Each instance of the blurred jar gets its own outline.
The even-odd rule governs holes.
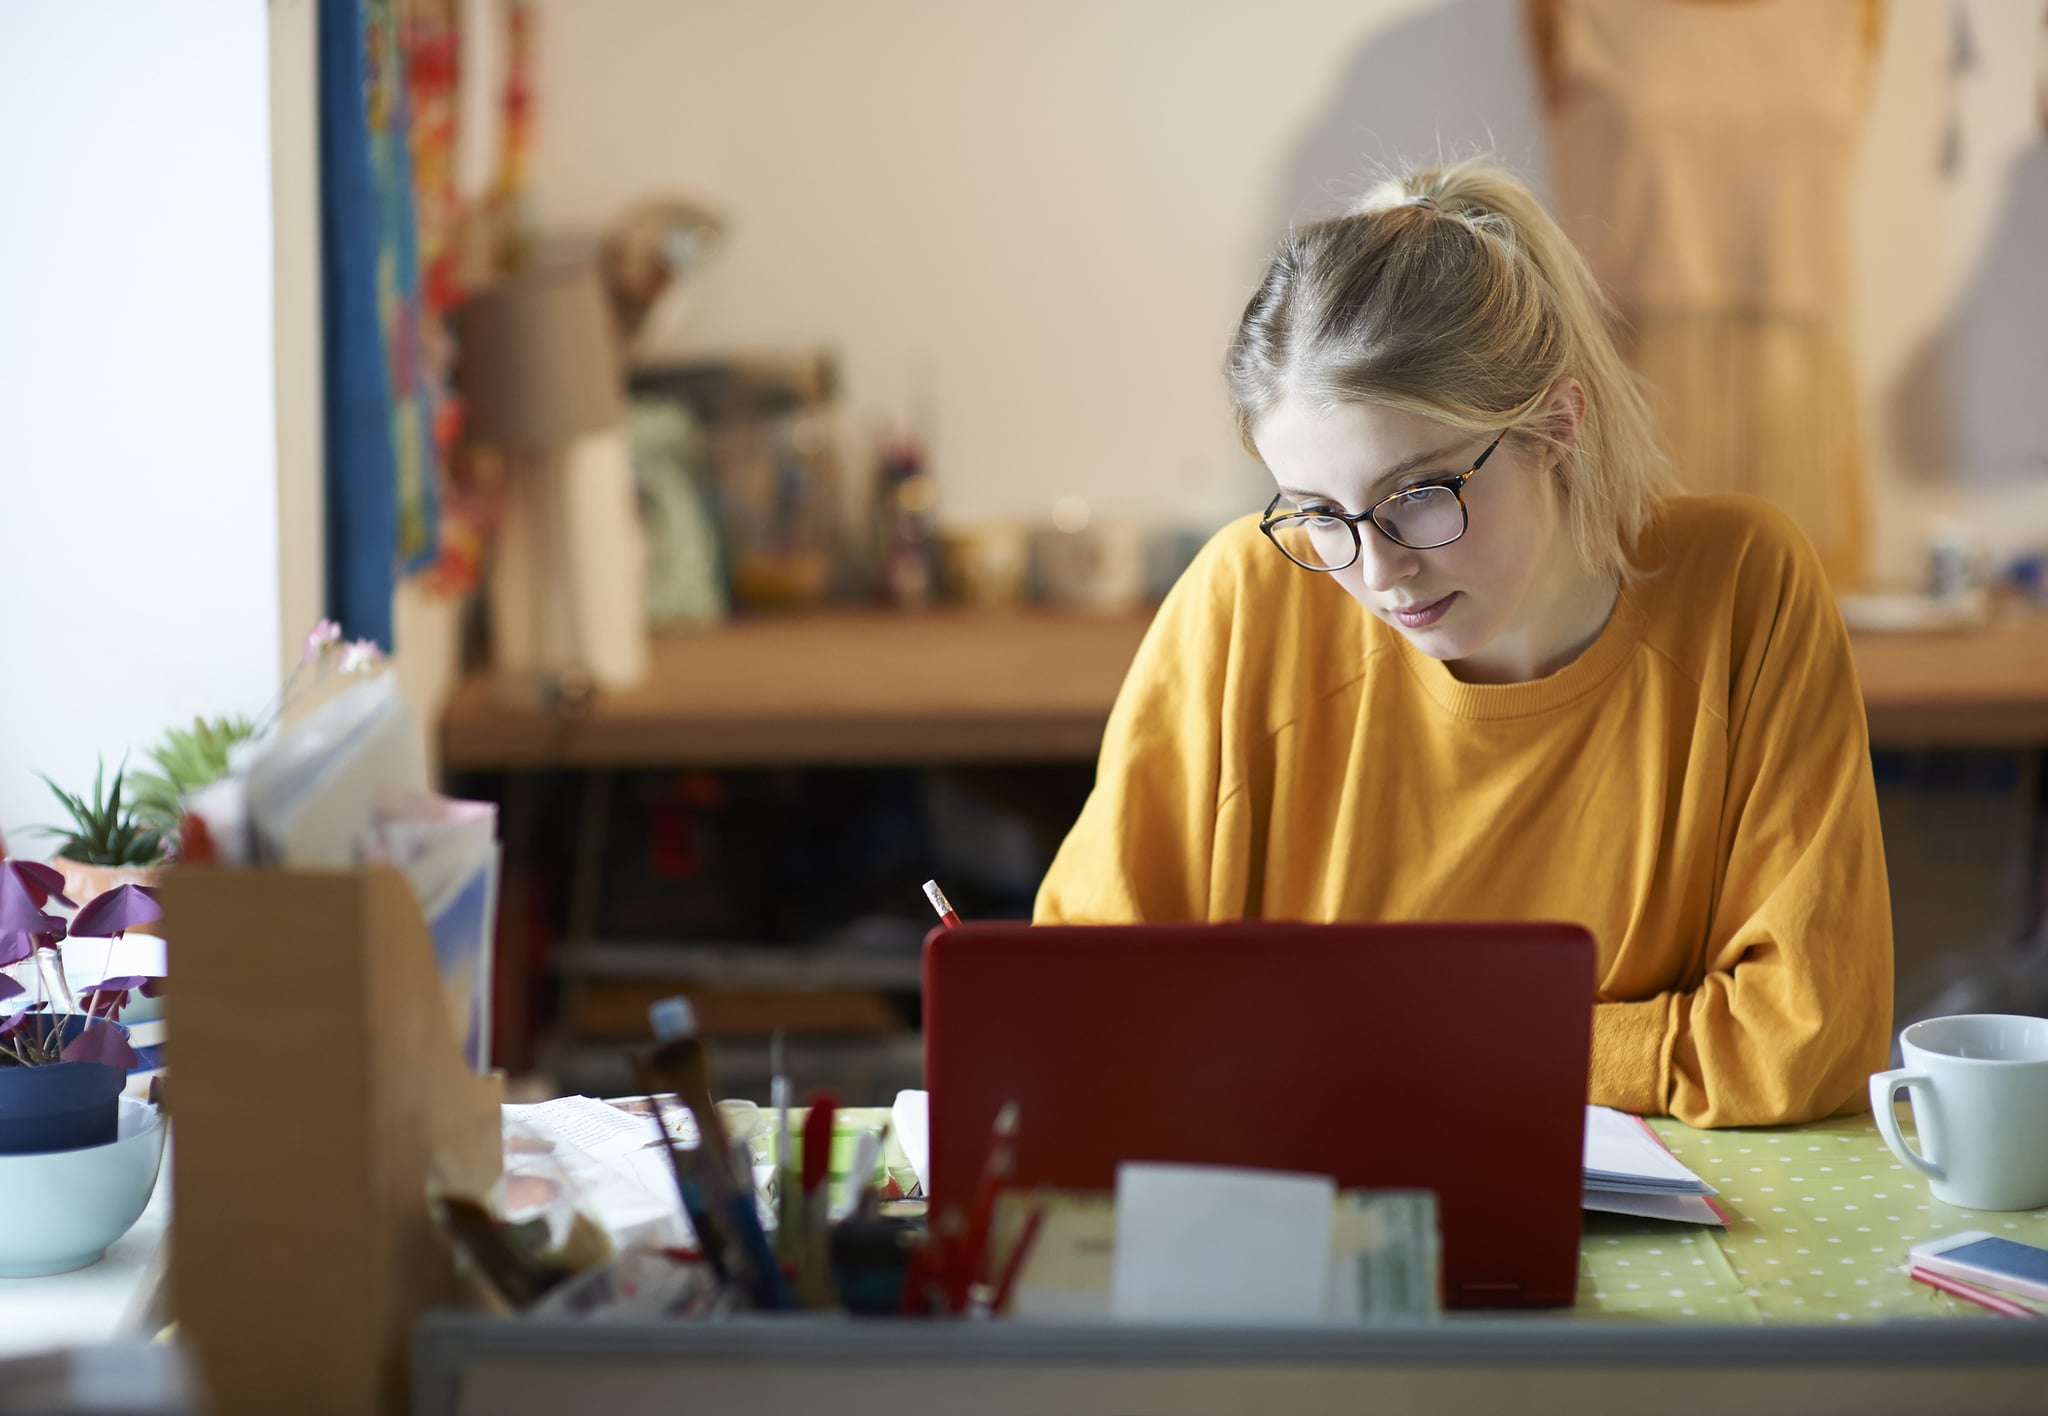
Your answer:
[[[1197,527],[1169,527],[1157,528],[1149,537],[1146,576],[1147,599],[1158,600],[1167,594],[1212,537],[1213,531]]]
[[[1949,599],[1963,596],[1984,585],[1990,578],[1989,570],[1992,558],[1984,539],[1968,521],[1956,517],[1938,516],[1929,523],[1926,545],[1927,566],[1926,593],[1937,599]]]
[[[720,429],[714,440],[714,459],[720,470],[722,501],[721,520],[734,602],[747,609],[801,609],[823,601],[831,580],[835,547],[836,461],[824,418],[801,408],[764,420],[751,420]]]
[[[1147,529],[1138,522],[1101,519],[1078,497],[1064,497],[1054,505],[1051,525],[1040,529],[1035,538],[1036,578],[1044,599],[1054,608],[1077,613],[1106,615],[1127,612],[1143,602],[1146,584]]]
[[[1024,598],[1030,569],[1029,538],[1023,525],[996,521],[982,525],[947,529],[940,536],[941,561],[946,595],[957,603],[984,609],[1013,607]]]

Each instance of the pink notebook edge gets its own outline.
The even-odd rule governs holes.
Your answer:
[[[1668,1155],[1677,1158],[1670,1148],[1641,1115],[1633,1113],[1625,1113],[1630,1117],[1649,1139]],[[1727,1226],[1733,1222],[1731,1216],[1717,1201],[1717,1196],[1698,1196],[1721,1220],[1723,1225]]]

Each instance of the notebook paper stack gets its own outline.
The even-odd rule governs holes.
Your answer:
[[[1586,1112],[1582,1206],[1586,1209],[1689,1223],[1723,1225],[1726,1220],[1709,1198],[1718,1191],[1677,1160],[1640,1118],[1604,1107],[1588,1106]]]

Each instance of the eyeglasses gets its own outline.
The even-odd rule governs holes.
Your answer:
[[[1380,500],[1363,513],[1348,513],[1325,507],[1281,512],[1284,493],[1277,493],[1263,513],[1259,528],[1293,563],[1312,571],[1341,571],[1353,565],[1361,553],[1359,524],[1368,520],[1393,543],[1414,550],[1436,549],[1459,540],[1469,526],[1469,516],[1461,495],[1466,482],[1481,469],[1505,435],[1505,428],[1484,450],[1469,470],[1458,476],[1406,487]]]

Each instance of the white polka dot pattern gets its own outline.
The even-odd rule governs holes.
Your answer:
[[[1853,1116],[1801,1126],[1763,1130],[1696,1131],[1668,1119],[1650,1119],[1651,1126],[1678,1158],[1721,1191],[1717,1202],[1730,1219],[1727,1229],[1661,1223],[1594,1213],[1586,1214],[1577,1315],[1679,1321],[1835,1323],[1913,1317],[1996,1318],[1988,1311],[1906,1278],[1901,1266],[1910,1245],[1948,1233],[1979,1229],[2048,1247],[2048,1210],[2008,1213],[1960,1210],[1931,1199],[1920,1179],[1893,1158],[1868,1116]]]

